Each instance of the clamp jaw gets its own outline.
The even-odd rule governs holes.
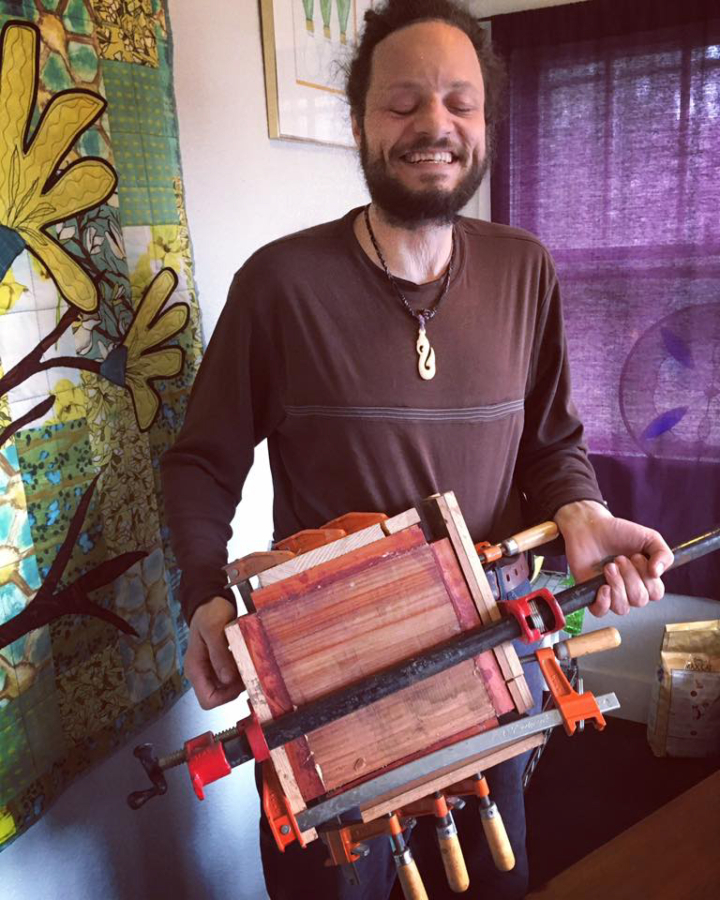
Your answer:
[[[562,610],[553,594],[548,589],[544,588],[515,599],[506,601],[503,605],[505,611],[517,620],[522,631],[521,638],[525,643],[535,643],[547,634],[553,633],[562,629],[566,621]]]

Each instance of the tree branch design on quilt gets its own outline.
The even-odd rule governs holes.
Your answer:
[[[41,587],[30,602],[19,614],[0,626],[0,650],[30,631],[48,624],[62,615],[77,614],[92,616],[106,621],[124,633],[138,637],[137,631],[118,615],[94,602],[88,597],[88,593],[109,584],[137,562],[147,556],[146,551],[132,551],[103,562],[59,591],[56,590],[71,556],[73,548],[78,537],[100,475],[98,474],[86,490],[74,515],[64,541]]]

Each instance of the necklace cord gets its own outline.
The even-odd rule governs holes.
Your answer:
[[[371,242],[386,275],[393,287],[400,301],[406,310],[418,323],[424,331],[425,323],[433,318],[437,313],[441,303],[448,291],[453,267],[455,251],[455,240],[454,227],[451,236],[451,252],[450,257],[441,288],[435,301],[431,307],[420,310],[413,309],[401,289],[396,279],[389,270],[369,220],[369,203],[364,209],[364,219]]]

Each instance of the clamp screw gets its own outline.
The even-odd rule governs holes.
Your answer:
[[[290,834],[290,826],[286,824],[281,826],[280,830],[281,834],[286,835]]]

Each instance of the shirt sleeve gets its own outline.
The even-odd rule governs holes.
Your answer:
[[[558,282],[553,270],[548,291],[539,309],[534,350],[528,380],[525,403],[525,423],[519,450],[516,474],[519,486],[529,502],[532,517],[536,520],[549,519],[566,503],[587,499],[604,502],[588,454],[583,434],[584,430],[571,397],[571,383]]]
[[[206,351],[193,387],[183,426],[176,442],[162,457],[161,468],[166,520],[169,527],[171,544],[181,570],[180,601],[188,623],[198,606],[219,594],[235,601],[222,568],[227,562],[227,544],[232,534],[231,523],[242,494],[244,483],[254,459],[254,447],[271,433],[284,415],[278,383],[280,375],[275,365],[269,323],[256,311],[259,306],[256,285],[243,269],[235,277],[226,303]]]

